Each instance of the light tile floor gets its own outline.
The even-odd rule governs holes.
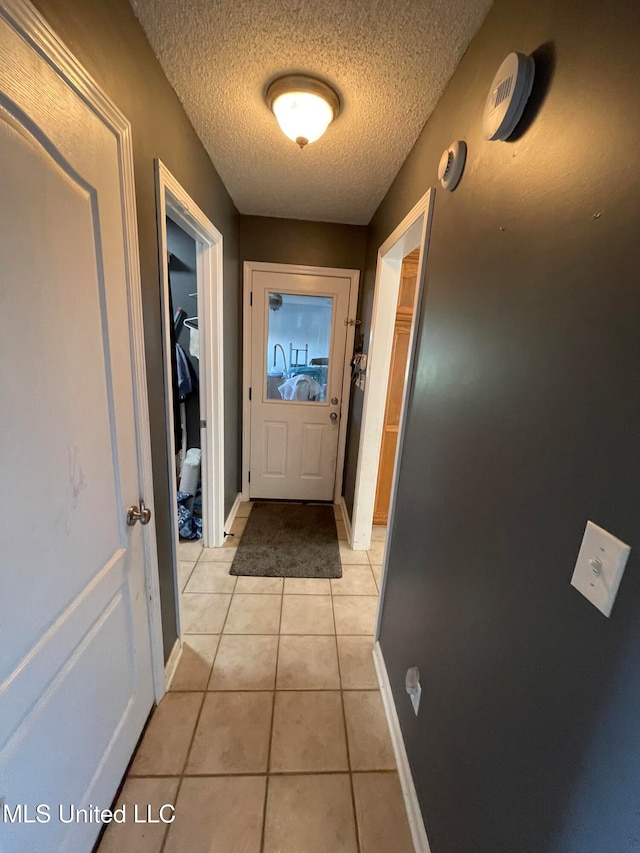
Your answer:
[[[153,714],[124,785],[120,802],[141,807],[175,804],[177,816],[172,824],[111,824],[104,836],[99,853],[304,853],[409,853],[413,850],[391,744],[372,659],[372,651],[385,529],[374,528],[370,552],[351,551],[338,513],[336,518],[344,577],[336,580],[231,577],[229,569],[252,505],[242,504],[230,537],[221,549],[205,549],[194,543],[180,543],[180,581],[184,643],[182,657],[170,689]]]

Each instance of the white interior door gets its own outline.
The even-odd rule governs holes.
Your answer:
[[[0,832],[1,851],[90,851],[101,824],[59,822],[58,807],[109,806],[154,701],[142,528],[125,524],[126,507],[139,501],[132,361],[122,179],[116,135],[40,54],[0,15],[0,353],[2,468],[0,575],[0,799],[6,806]],[[50,806],[50,821],[30,823],[37,805]]]
[[[251,342],[250,497],[302,500],[333,500],[339,435],[350,288],[350,277],[254,270],[252,274]]]

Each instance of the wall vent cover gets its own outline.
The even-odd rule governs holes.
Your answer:
[[[498,107],[501,103],[507,99],[510,94],[514,78],[511,76],[504,80],[503,80],[495,91],[494,107]]]
[[[532,89],[535,71],[535,65],[532,58],[521,53],[512,52],[504,60],[494,78],[486,101],[483,116],[483,135],[486,140],[505,140],[512,134],[521,117]]]
[[[461,178],[466,158],[467,151],[465,142],[461,140],[455,142],[447,149],[443,153],[440,160],[438,168],[438,178],[442,184],[443,188],[451,191],[455,189]]]

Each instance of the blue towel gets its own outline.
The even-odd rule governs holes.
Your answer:
[[[190,540],[202,538],[202,519],[194,516],[188,506],[193,496],[179,490],[177,494],[179,534],[180,538]]]

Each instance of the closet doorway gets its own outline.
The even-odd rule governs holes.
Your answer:
[[[350,542],[353,550],[368,550],[371,546],[374,517],[378,510],[377,523],[382,524],[380,511],[385,508],[389,524],[386,534],[387,540],[393,524],[394,494],[397,471],[396,462],[402,450],[403,419],[410,387],[416,335],[415,320],[420,313],[435,192],[430,188],[380,247],[378,253],[367,370],[350,535]],[[404,281],[404,277],[413,278],[411,264],[415,264],[415,282]],[[397,395],[390,400],[392,382],[397,386]],[[398,328],[398,319],[405,321],[403,330]],[[397,355],[398,363],[394,371],[392,362]],[[384,588],[384,569],[381,582]]]
[[[179,602],[177,581],[178,549],[181,530],[190,538],[200,538],[205,547],[219,547],[224,541],[223,350],[223,239],[221,234],[184,190],[160,160],[156,160],[156,188],[162,301],[167,445],[167,462],[173,505],[171,517],[171,535],[176,597]]]
[[[405,256],[402,262],[398,299],[396,307],[394,331],[388,382],[374,509],[373,525],[386,525],[388,520],[403,398],[405,390],[407,366],[414,314],[420,250],[417,248]]]
[[[167,262],[169,285],[169,305],[171,321],[172,397],[174,444],[168,455],[174,455],[178,490],[178,519],[179,535],[184,539],[202,538],[203,527],[201,479],[200,475],[202,447],[201,434],[200,379],[200,337],[196,267],[196,241],[168,215],[165,220],[167,239]],[[203,470],[203,480],[207,473]]]

